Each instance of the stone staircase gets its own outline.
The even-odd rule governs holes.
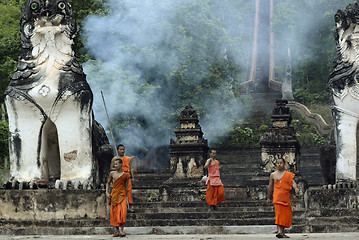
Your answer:
[[[252,186],[267,185],[269,174],[264,174],[267,178],[259,177],[263,175],[260,165],[261,161],[261,149],[245,149],[241,150],[229,149],[217,149],[217,153],[220,163],[221,179],[226,188],[229,187],[241,187]],[[307,181],[309,186],[323,186],[323,180],[319,157],[319,149],[312,148],[314,149],[302,149],[300,159],[300,172],[305,180]]]
[[[236,228],[248,226],[253,232],[266,230],[272,232],[276,229],[274,225],[275,219],[273,206],[268,207],[265,201],[269,174],[263,176],[260,165],[261,159],[261,149],[253,149],[238,150],[233,149],[217,149],[217,158],[220,162],[221,178],[226,190],[226,202],[219,204],[217,212],[207,213],[208,207],[204,199],[205,197],[206,186],[197,179],[191,180],[181,180],[167,181],[170,177],[168,168],[163,169],[162,173],[158,170],[154,171],[144,170],[136,172],[136,182],[134,186],[134,198],[136,214],[128,214],[127,227],[146,227],[158,232],[171,233],[172,229],[178,233],[178,226],[185,228],[192,227],[197,234],[210,226],[217,226]],[[319,162],[319,152],[315,149],[303,149],[301,154],[302,159],[301,166],[303,176],[308,182],[310,186],[317,186],[322,185],[322,175]],[[290,231],[295,232],[310,231],[305,211],[302,207],[298,207],[293,216],[293,225]],[[164,186],[170,186],[174,196],[167,201],[160,201],[162,196],[160,190]],[[151,194],[159,197],[151,198]],[[222,233],[227,231],[222,228]]]
[[[226,202],[219,204],[217,211],[209,213],[207,204],[204,199],[206,188],[205,184],[196,179],[192,180],[172,180],[167,165],[160,169],[138,169],[135,176],[136,180],[133,186],[134,207],[137,212],[127,214],[126,232],[130,234],[192,234],[205,233],[209,234],[222,233],[272,233],[276,232],[274,206],[266,206],[266,192],[268,181],[268,174],[264,176],[260,174],[260,149],[235,150],[231,149],[217,149],[217,157],[220,162],[221,177],[226,191]],[[35,222],[31,221],[14,222],[8,221],[0,221],[0,234],[89,234],[111,234],[114,228],[109,225],[109,217],[105,218],[91,219],[85,217],[80,219]],[[299,201],[296,209],[293,213],[293,225],[289,232],[319,232],[358,231],[359,215],[359,209],[327,209],[307,211],[300,199]],[[317,188],[321,191],[322,180],[320,168],[318,151],[314,149],[303,149],[301,157],[301,168],[302,176],[307,180],[310,187]],[[163,189],[167,189],[168,199],[164,199]]]

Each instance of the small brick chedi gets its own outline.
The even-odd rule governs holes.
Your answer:
[[[180,113],[180,128],[176,128],[174,131],[176,136],[176,142],[172,138],[170,141],[170,165],[173,178],[195,178],[203,176],[203,166],[206,159],[207,158],[208,144],[207,140],[203,138],[203,133],[199,124],[198,117],[195,110],[190,106],[186,106],[184,110]]]
[[[289,102],[286,100],[277,100],[276,102],[277,106],[274,108],[273,113],[271,118],[273,125],[268,130],[261,138],[260,142],[261,146],[261,154],[262,162],[261,164],[264,172],[272,172],[276,167],[276,161],[280,158],[284,158],[286,162],[285,170],[289,170],[294,173],[299,172],[299,168],[300,146],[299,141],[297,140],[295,131],[291,124],[292,116],[291,118],[290,108],[285,105]]]

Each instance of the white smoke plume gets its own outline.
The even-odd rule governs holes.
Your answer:
[[[116,139],[116,144],[123,143],[128,154],[135,154],[135,149],[168,146],[170,138],[174,138],[174,128],[179,126],[177,118],[186,105],[192,105],[199,114],[204,137],[210,141],[215,137],[225,133],[232,122],[244,116],[246,111],[242,100],[238,100],[233,93],[234,86],[240,82],[238,74],[234,80],[229,77],[220,83],[213,83],[207,79],[213,71],[209,57],[194,56],[195,67],[185,65],[189,54],[197,53],[225,59],[230,55],[239,66],[240,71],[245,72],[248,61],[247,38],[251,36],[250,23],[252,19],[248,16],[254,11],[252,1],[240,0],[236,1],[222,0],[211,1],[207,0],[110,0],[111,12],[108,16],[89,16],[83,26],[86,40],[85,45],[97,62],[89,61],[83,65],[94,94],[94,106],[95,118],[108,130],[107,120],[100,93],[103,90],[112,124],[120,119],[130,126],[125,128],[112,126]],[[208,93],[206,88],[197,88],[205,81],[212,85],[218,84],[216,92]],[[187,101],[186,94],[195,94],[196,102]],[[147,75],[150,69],[153,73],[154,79]],[[202,38],[203,42],[195,41]],[[174,80],[182,77],[181,81]]]

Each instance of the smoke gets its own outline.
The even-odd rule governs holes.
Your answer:
[[[84,31],[85,45],[95,60],[84,63],[84,69],[94,94],[94,111],[96,119],[108,130],[107,118],[99,91],[103,90],[117,144],[124,143],[127,153],[134,154],[140,150],[145,151],[149,148],[168,145],[170,138],[174,138],[174,128],[179,126],[178,117],[181,110],[187,105],[192,105],[200,116],[200,123],[205,137],[210,141],[219,135],[223,135],[234,121],[245,116],[247,102],[240,98],[236,88],[246,71],[248,60],[248,43],[246,39],[251,33],[248,15],[252,5],[252,1],[204,0],[110,0],[111,12],[108,16],[90,16],[83,25]],[[233,69],[232,73],[222,77],[220,81],[214,81],[211,76],[222,71],[213,68],[214,63],[220,62],[224,69]]]
[[[306,71],[304,64],[308,64],[307,69],[314,65],[318,67],[317,63],[322,62],[323,69],[313,69],[317,73],[321,71],[320,75],[324,75],[325,80],[331,71],[332,63],[336,55],[335,50],[334,29],[335,25],[334,20],[334,16],[338,9],[344,9],[348,4],[353,3],[353,0],[288,0],[277,0],[274,11],[274,15],[272,19],[273,25],[273,31],[275,34],[275,43],[274,47],[276,62],[276,66],[281,67],[281,72],[277,70],[276,75],[285,76],[285,63],[287,59],[287,52],[286,48],[289,46],[292,54],[292,66],[295,72],[297,70]],[[329,53],[331,59],[326,59]],[[325,85],[326,80],[323,81]]]

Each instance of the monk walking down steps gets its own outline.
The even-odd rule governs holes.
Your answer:
[[[115,226],[116,231],[113,237],[125,237],[124,229],[124,225],[126,221],[127,209],[127,202],[126,198],[128,182],[130,175],[122,170],[122,160],[117,158],[114,162],[113,166],[115,170],[110,172],[107,184],[106,185],[106,195],[110,200],[111,209],[110,212],[110,225]],[[110,183],[113,182],[113,188],[110,195],[109,193]]]
[[[224,195],[225,191],[222,183],[220,177],[219,165],[219,161],[217,160],[216,159],[216,150],[212,149],[211,151],[210,149],[210,157],[206,162],[204,168],[209,170],[208,171],[207,187],[206,196],[206,200],[209,206],[209,208],[208,212],[210,212],[215,211],[218,203],[226,201]]]
[[[274,185],[273,199],[273,203],[275,207],[276,224],[278,231],[276,235],[277,238],[289,238],[284,232],[284,228],[289,228],[292,224],[292,205],[290,197],[291,191],[294,187],[296,194],[299,194],[299,190],[296,184],[293,179],[296,174],[286,171],[284,167],[285,165],[285,159],[277,159],[276,166],[277,170],[270,175],[268,190],[267,206],[271,205],[270,204],[270,200],[272,192]]]
[[[131,160],[131,157],[123,155],[125,154],[125,147],[123,144],[119,144],[117,147],[117,149],[118,155],[114,157],[111,161],[111,163],[110,170],[113,171],[115,170],[113,165],[116,159],[121,159],[122,161],[122,168],[123,172],[128,173],[130,176],[130,180],[129,178],[128,185],[127,198],[129,205],[129,209],[127,210],[131,213],[133,213],[135,212],[133,208],[132,188],[132,184],[135,180],[134,177],[134,173]]]

